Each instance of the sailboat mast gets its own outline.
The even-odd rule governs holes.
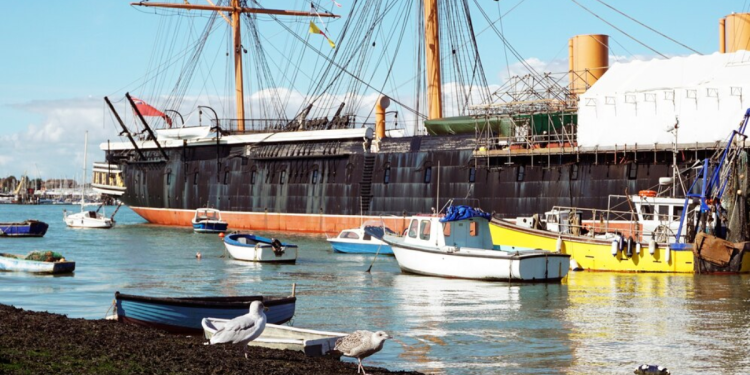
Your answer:
[[[437,0],[424,0],[425,22],[425,57],[427,78],[426,76],[428,95],[428,119],[435,119],[442,118],[442,98],[439,39],[438,16],[438,9]]]
[[[239,5],[239,0],[232,0],[232,6],[234,9],[232,13],[232,23],[234,46],[235,74],[236,112],[237,110],[237,128],[239,132],[244,132],[245,128],[244,123],[245,116],[244,103],[243,72],[242,65],[242,46],[240,20],[241,13]]]
[[[84,144],[83,167],[83,173],[81,193],[82,194],[81,199],[81,207],[82,211],[84,210],[85,202],[85,190],[86,174],[87,152],[87,141],[88,131],[85,132]]]

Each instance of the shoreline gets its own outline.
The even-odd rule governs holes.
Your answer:
[[[220,374],[234,373],[253,374],[357,374],[357,363],[342,362],[331,357],[308,357],[299,352],[252,347],[247,347],[248,359],[244,358],[242,346],[235,345],[204,345],[205,339],[201,336],[172,335],[158,330],[105,320],[91,320],[80,318],[69,318],[65,315],[25,310],[0,303],[0,374],[69,373],[112,374],[149,373]],[[395,371],[367,366],[367,374],[418,374],[417,372]]]

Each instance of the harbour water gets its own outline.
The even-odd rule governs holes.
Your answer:
[[[193,234],[191,229],[149,225],[126,207],[116,214],[117,226],[111,230],[83,230],[66,228],[62,220],[62,209],[78,210],[79,206],[27,206],[5,205],[0,207],[0,221],[18,221],[28,218],[43,220],[51,226],[44,238],[16,239],[0,237],[0,251],[24,254],[32,250],[54,250],[77,263],[73,276],[38,276],[21,273],[0,273],[0,303],[31,310],[59,313],[75,318],[102,319],[112,304],[115,291],[144,295],[175,296],[271,294],[290,294],[292,283],[297,283],[298,304],[293,326],[347,332],[359,329],[383,330],[395,337],[381,352],[364,361],[368,365],[450,374],[627,374],[641,364],[657,364],[668,367],[674,374],[750,374],[750,275],[719,276],[572,272],[562,284],[515,284],[445,279],[401,274],[394,257],[378,256],[371,273],[365,273],[373,257],[333,253],[325,239],[319,236],[269,234],[300,245],[297,265],[254,264],[232,260],[225,255],[221,240],[215,235]]]

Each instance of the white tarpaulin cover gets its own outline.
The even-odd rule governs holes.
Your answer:
[[[585,147],[634,145],[643,146],[656,143],[669,144],[673,143],[673,136],[665,130],[675,125],[675,117],[679,119],[678,143],[683,144],[711,142],[725,140],[732,130],[736,129],[750,103],[750,52],[741,51],[734,53],[721,54],[717,53],[705,56],[694,55],[663,60],[639,61],[614,64],[607,73],[586,92],[579,97],[578,144]]]

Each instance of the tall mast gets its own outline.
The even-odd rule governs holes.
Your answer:
[[[437,0],[424,0],[425,22],[425,45],[428,99],[428,119],[433,119],[442,118],[442,99],[440,61],[439,35],[438,22],[438,9]]]
[[[245,128],[244,123],[245,116],[244,103],[243,77],[242,62],[242,53],[243,49],[241,39],[241,35],[240,18],[243,13],[266,14],[273,15],[330,17],[337,18],[340,16],[327,13],[322,14],[307,12],[258,8],[240,7],[240,0],[231,0],[231,6],[202,5],[190,4],[186,2],[184,4],[172,3],[161,3],[145,2],[131,3],[131,5],[150,7],[171,8],[175,9],[202,10],[232,13],[231,24],[233,31],[234,63],[235,63],[235,83],[237,124],[239,132],[244,132]]]
[[[241,13],[239,10],[239,0],[232,0],[232,5],[234,9],[232,13],[232,23],[234,47],[235,79],[236,110],[237,112],[237,123],[238,131],[243,132],[245,128],[244,123],[245,116],[244,103],[244,99],[242,59],[242,46],[240,22]]]
[[[88,131],[85,132],[84,143],[83,168],[83,172],[81,192],[81,209],[82,213],[84,211],[85,203],[85,193],[86,173],[87,151],[87,143]]]

